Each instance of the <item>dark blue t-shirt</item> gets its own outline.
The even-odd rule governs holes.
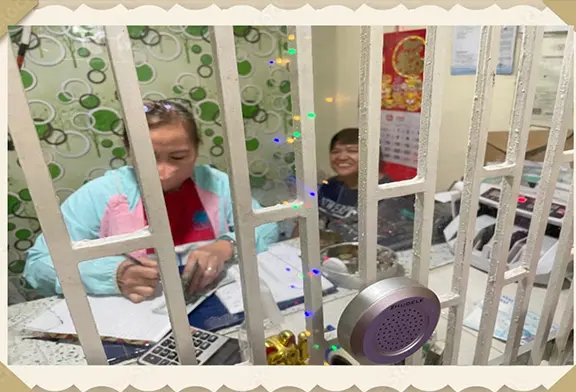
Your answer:
[[[319,187],[318,198],[320,228],[343,233],[344,237],[353,237],[356,235],[358,220],[358,190],[349,188],[335,177],[333,177]],[[388,235],[388,231],[392,222],[397,222],[406,220],[406,213],[411,214],[414,209],[414,195],[381,200],[378,206],[378,227],[379,235],[382,234]],[[392,181],[387,177],[383,177],[379,182],[381,184],[388,183]],[[348,238],[345,240],[355,240],[352,238]]]
[[[319,209],[321,214],[326,216],[321,218],[345,220],[349,219],[354,220],[354,217],[358,214],[357,210],[358,204],[358,189],[351,189],[341,182],[335,176],[327,181],[327,184],[323,184],[319,187],[318,198]],[[389,178],[385,176],[378,182],[381,184],[391,182]]]

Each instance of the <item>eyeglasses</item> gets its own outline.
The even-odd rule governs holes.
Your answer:
[[[150,114],[162,112],[174,111],[177,112],[189,112],[192,108],[192,104],[188,101],[184,99],[171,99],[169,100],[145,101],[143,107],[145,113]]]

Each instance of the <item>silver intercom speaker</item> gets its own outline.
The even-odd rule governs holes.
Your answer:
[[[429,340],[437,325],[441,309],[440,301],[433,291],[413,280],[403,277],[397,277],[379,281],[362,290],[348,305],[343,312],[338,324],[337,333],[339,345],[361,365],[377,364],[381,365],[398,363],[416,352]]]

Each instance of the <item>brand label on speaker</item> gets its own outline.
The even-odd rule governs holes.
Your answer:
[[[396,309],[397,308],[401,308],[411,306],[422,302],[423,300],[423,298],[418,298],[420,299],[416,299],[404,302],[399,304],[395,304],[390,306],[390,310]]]

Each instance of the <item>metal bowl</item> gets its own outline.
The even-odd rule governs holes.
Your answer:
[[[329,246],[321,250],[322,263],[321,264],[321,270],[325,277],[338,286],[351,289],[361,289],[364,285],[359,273],[358,252],[358,242],[349,242]],[[377,279],[380,280],[398,276],[403,276],[403,269],[397,262],[397,256],[395,252],[390,249],[377,244]],[[346,270],[335,268],[328,263],[332,263],[331,258],[336,258],[342,261]]]

